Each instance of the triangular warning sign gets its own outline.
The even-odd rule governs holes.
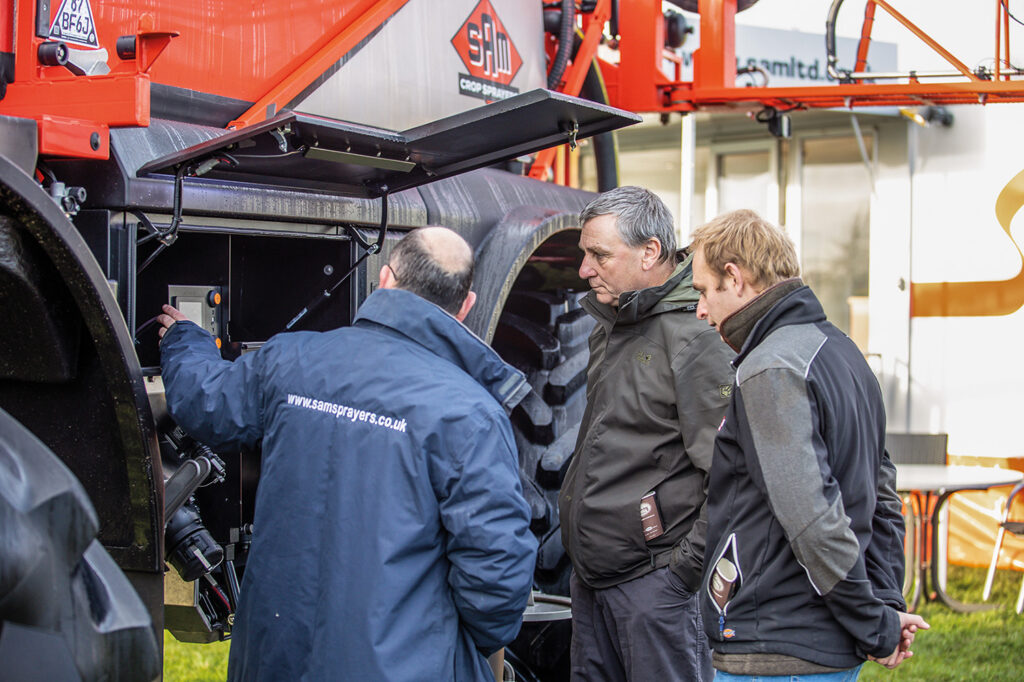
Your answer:
[[[60,7],[50,27],[49,37],[58,40],[79,45],[99,48],[95,25],[89,0],[62,0]]]

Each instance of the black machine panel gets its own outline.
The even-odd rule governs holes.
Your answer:
[[[174,245],[139,275],[136,304],[139,331],[136,336],[138,356],[143,367],[159,366],[157,327],[153,320],[164,303],[173,302],[201,310],[204,315],[203,326],[221,340],[224,354],[234,358],[244,350],[243,345],[261,343],[283,330],[308,301],[334,282],[339,275],[347,270],[353,260],[351,242],[344,238],[297,238],[292,234],[279,237],[183,231]],[[306,317],[300,328],[306,330],[327,330],[350,324],[352,312],[350,299],[340,293]],[[209,305],[204,298],[219,293],[217,305]]]
[[[332,191],[354,197],[373,198],[528,154],[548,147],[614,130],[640,121],[640,116],[600,104],[546,90],[535,90],[399,133],[382,129],[287,111],[266,121],[223,135],[143,165],[138,174],[174,175],[184,168],[190,175],[202,175],[216,179]]]

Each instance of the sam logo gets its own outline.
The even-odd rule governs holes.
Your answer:
[[[718,385],[719,393],[721,398],[730,398],[732,394],[733,385],[731,384]]]
[[[647,353],[643,351],[639,351],[634,357],[640,363],[645,366],[649,365],[651,361],[652,357],[652,353]]]
[[[518,94],[519,90],[509,86],[522,65],[522,59],[515,46],[489,0],[481,0],[450,41],[469,72],[460,74],[459,87],[462,94],[489,100],[499,100]]]

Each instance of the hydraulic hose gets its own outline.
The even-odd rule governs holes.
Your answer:
[[[547,82],[548,88],[553,90],[558,87],[568,63],[573,47],[575,28],[575,0],[562,0],[561,7],[561,15],[559,29],[559,44],[555,59],[549,72]]]
[[[830,76],[838,80],[843,80],[844,76],[838,71],[837,64],[838,60],[836,51],[835,28],[837,17],[843,0],[834,0],[830,7],[826,21],[826,43],[827,71]]]
[[[617,159],[617,144],[614,132],[606,132],[594,136],[592,140],[596,169],[598,188],[598,192],[604,192],[619,186],[619,179]],[[580,93],[583,98],[603,104],[608,104],[608,96],[598,63],[595,58],[589,68]]]

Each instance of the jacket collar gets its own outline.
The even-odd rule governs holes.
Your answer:
[[[699,296],[692,286],[692,254],[677,265],[671,276],[661,285],[635,291],[625,292],[620,296],[620,304],[617,308],[597,301],[595,294],[591,291],[580,302],[581,306],[604,326],[609,327],[617,323],[631,324],[657,314],[683,308],[695,311]]]
[[[784,294],[753,326],[733,364],[737,368],[745,357],[773,331],[784,326],[799,324],[817,323],[826,321],[824,310],[815,295],[809,287],[802,284],[798,287]],[[773,290],[769,289],[765,293]]]
[[[354,323],[364,320],[390,329],[454,364],[468,374],[483,387],[508,411],[521,401],[531,389],[522,373],[504,362],[497,353],[461,323],[438,306],[409,291],[397,289],[378,289],[370,295],[360,307]]]
[[[804,285],[798,276],[778,283],[768,288],[737,310],[724,319],[719,326],[721,335],[724,341],[737,353],[743,348],[745,341],[759,320],[780,300],[789,293]]]

